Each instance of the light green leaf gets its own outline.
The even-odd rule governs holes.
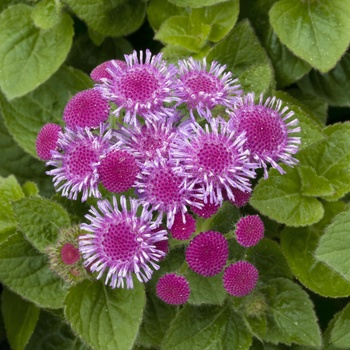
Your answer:
[[[342,349],[348,349],[350,342],[350,331],[349,333],[350,325],[350,304],[348,304],[341,312],[337,314],[330,332],[330,342],[335,346]]]
[[[248,249],[247,254],[247,260],[251,262],[259,271],[259,279],[262,280],[268,281],[272,278],[283,277],[292,278],[292,274],[285,258],[278,244],[270,239],[264,238],[255,246]]]
[[[189,16],[173,16],[168,19],[160,26],[159,31],[155,34],[155,39],[159,40],[163,43],[182,47],[191,51],[198,52],[205,44],[210,33],[211,26],[204,23],[199,22],[195,23],[190,22]]]
[[[179,15],[184,15],[186,12],[184,8],[181,8],[172,4],[167,0],[151,0],[147,8],[147,14],[148,20],[154,31],[158,31],[162,23],[171,17]]]
[[[60,205],[47,199],[37,198],[24,198],[13,203],[13,209],[20,229],[25,236],[40,252],[45,253],[46,247],[56,242],[59,229],[71,226],[70,225],[70,219],[66,210]]]
[[[137,340],[137,343],[149,347],[155,346],[160,347],[161,343],[169,327],[171,321],[175,316],[177,311],[177,307],[165,303],[158,298],[150,292],[147,296],[147,301],[145,310],[143,315],[143,319]]]
[[[282,166],[287,172],[283,176],[275,169],[270,169],[268,179],[260,179],[257,185],[254,189],[253,194],[250,200],[250,204],[261,213],[280,223],[283,223],[289,226],[306,226],[317,222],[322,219],[324,212],[322,204],[315,198],[304,196],[301,191],[302,185],[300,177],[296,168],[289,168]]]
[[[197,307],[186,304],[178,313],[171,325],[162,345],[162,350],[173,350],[204,349],[208,350],[227,349],[235,349],[248,350],[252,342],[252,336],[246,328],[240,316],[227,306],[222,307],[214,306],[203,306]]]
[[[23,350],[25,346],[28,342],[33,332],[39,317],[39,311],[41,310],[31,303],[22,299],[21,297],[5,288],[2,292],[2,313],[4,320],[6,330],[7,338],[11,346],[11,350]]]
[[[26,241],[20,233],[16,233],[7,239],[0,247],[0,280],[8,287],[24,298],[34,303],[40,307],[56,309],[62,307],[63,303],[63,299],[66,293],[64,282],[54,275],[49,269],[47,257],[41,254]]]
[[[168,1],[178,6],[187,7],[197,8],[200,7],[213,5],[228,1],[229,0],[170,0]]]
[[[146,12],[146,1],[132,0],[78,0],[64,0],[64,2],[68,4],[76,15],[84,21],[94,30],[104,35],[116,37],[128,35],[135,31],[140,27],[144,20]]]
[[[337,200],[350,191],[350,129],[347,124],[341,124],[329,127],[324,130],[324,134],[328,137],[324,141],[320,141],[301,151],[296,155],[302,165],[310,167],[314,169],[318,177],[322,177],[325,178],[334,190],[333,194],[319,196],[326,200],[332,201]]]
[[[18,144],[27,152],[37,158],[35,144],[38,132],[45,124],[50,122],[59,124],[63,123],[62,119],[63,109],[70,98],[79,91],[92,87],[91,80],[82,72],[76,69],[68,67],[63,67],[46,82],[37,89],[23,97],[17,98],[8,103],[4,97],[0,95],[0,106],[2,111],[6,126]]]
[[[234,26],[237,20],[239,12],[239,0],[231,0],[222,3],[216,4],[212,6],[199,8],[192,10],[190,16],[190,20],[193,24],[196,23],[204,23],[211,26],[211,30],[208,39],[213,42],[217,42],[224,38]]]
[[[278,341],[288,345],[292,343],[310,346],[321,346],[321,335],[313,305],[310,300],[307,293],[297,284],[289,280],[281,278],[269,280],[269,288],[274,289],[273,297],[268,299],[269,309],[269,314],[272,316],[274,325],[278,330],[282,338]]]
[[[321,238],[318,246],[315,252],[315,257],[320,261],[325,263],[335,271],[342,275],[347,281],[350,281],[350,237],[349,233],[350,227],[350,205],[344,211],[337,215],[332,223],[325,228],[324,234]]]
[[[253,92],[258,95],[262,93],[266,93],[269,89],[274,79],[273,71],[270,63],[266,63],[262,64],[257,64],[251,66],[242,73],[239,77],[239,81],[244,91],[249,92]]]
[[[319,240],[322,235],[325,224],[320,223],[306,228],[285,228],[281,234],[281,246],[291,269],[296,278],[306,287],[318,294],[325,297],[345,297],[350,295],[350,283],[339,274],[325,264],[317,260],[314,256]],[[338,213],[343,209],[345,204],[341,202],[331,202],[329,203],[324,203],[325,209],[325,218],[329,221]]]
[[[326,72],[334,67],[348,47],[350,40],[350,4],[347,0],[334,0],[330,2],[328,0],[308,1],[282,0],[275,3],[270,10],[270,21],[273,28],[280,39],[294,54],[307,62],[312,66],[321,71]]]
[[[12,206],[12,202],[21,198],[25,196],[19,184],[14,176],[10,176],[7,178],[0,178],[0,243],[6,240],[10,235],[15,233],[17,228],[17,223],[14,214]]]
[[[12,99],[24,95],[33,90],[48,79],[60,66],[66,58],[72,44],[73,30],[73,22],[69,15],[62,13],[56,25],[50,29],[44,30],[35,27],[31,17],[33,8],[23,4],[19,4],[10,7],[1,13],[0,18],[0,87],[8,99]]]
[[[25,196],[28,197],[34,197],[38,196],[39,192],[39,188],[38,187],[34,182],[28,181],[22,185],[22,190]]]
[[[323,74],[313,70],[311,72],[298,82],[298,86],[304,91],[325,100],[329,104],[333,106],[339,106],[350,107],[350,97],[348,93],[350,86],[350,54],[346,53],[343,57],[332,70],[327,73]]]
[[[92,350],[88,346],[82,343],[78,337],[74,335],[71,329],[65,321],[56,316],[51,313],[41,310],[39,320],[32,336],[28,345],[26,346],[25,350],[52,350],[56,349],[73,350]]]
[[[135,283],[134,288],[129,290],[123,289],[112,289],[104,284],[100,281],[85,281],[75,286],[71,287],[64,302],[65,306],[65,316],[74,331],[88,344],[96,350],[127,350],[131,348],[136,338],[142,318],[142,315],[145,304],[145,295],[143,286],[139,283]]]
[[[54,0],[40,0],[36,5],[32,13],[32,18],[35,26],[41,29],[49,29],[56,25],[59,20],[61,7],[59,3]]]
[[[188,302],[195,305],[207,304],[211,304],[222,305],[224,301],[227,296],[227,293],[223,287],[222,278],[222,273],[212,277],[205,277],[197,274],[189,269],[184,274],[188,281],[189,281],[191,293]]]

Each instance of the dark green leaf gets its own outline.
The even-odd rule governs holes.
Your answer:
[[[350,335],[349,331],[350,327],[350,304],[348,304],[341,312],[337,314],[330,332],[330,342],[335,346],[342,349],[348,349],[350,342]]]
[[[214,5],[219,3],[229,1],[227,0],[168,0],[172,3],[178,6],[189,7],[195,8],[200,7]]]

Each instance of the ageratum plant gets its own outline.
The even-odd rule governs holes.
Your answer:
[[[66,349],[130,350],[169,349],[313,349],[328,350],[349,349],[350,252],[349,248],[350,130],[348,122],[349,84],[350,3],[346,0],[154,0],[148,1],[4,0],[0,5],[0,158],[0,275],[1,289],[0,348],[17,350]]]

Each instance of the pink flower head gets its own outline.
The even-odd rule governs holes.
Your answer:
[[[186,251],[186,260],[189,266],[194,272],[207,277],[213,276],[221,272],[225,265],[229,254],[228,243],[225,238],[221,233],[213,231],[206,231],[208,232],[203,232],[196,236],[194,238],[190,243]]]
[[[250,178],[255,177],[254,164],[249,163],[249,151],[243,149],[245,141],[244,133],[237,134],[228,128],[228,124],[219,117],[211,120],[203,129],[198,123],[188,123],[182,127],[178,132],[179,136],[175,138],[170,149],[170,157],[171,161],[174,165],[174,171],[182,177],[189,183],[193,183],[197,186],[201,187],[202,197],[203,201],[220,205],[223,200],[223,190],[226,190],[227,194],[230,199],[234,198],[231,188],[238,188],[243,191],[251,192]]]
[[[156,249],[161,251],[165,254],[163,256],[159,258],[159,261],[164,260],[169,251],[169,244],[168,240],[161,240],[163,241],[158,241],[154,244]]]
[[[80,256],[79,249],[72,244],[70,243],[66,243],[62,246],[61,250],[60,255],[61,253],[61,259],[64,264],[69,265],[75,264],[78,260],[79,262]]]
[[[238,207],[242,207],[248,204],[249,201],[251,196],[251,192],[244,192],[236,188],[232,188],[231,190],[234,197],[234,199],[229,201],[233,204]],[[228,199],[227,195],[224,195],[224,199]]]
[[[124,149],[133,154],[139,163],[142,164],[149,160],[151,161],[160,158],[168,159],[168,154],[170,145],[176,134],[176,130],[171,121],[169,120],[158,122],[150,122],[146,120],[145,124],[141,126],[135,126],[121,127],[116,133],[118,139],[117,144],[121,149]]]
[[[240,218],[236,225],[236,231],[235,231],[237,242],[242,246],[246,247],[250,247],[256,245],[264,236],[264,225],[259,215],[247,215],[247,216]]]
[[[237,297],[243,297],[251,293],[255,287],[259,277],[258,271],[253,265],[246,261],[239,261],[233,264],[232,264],[225,269],[223,277],[223,284],[226,291],[231,295]]]
[[[288,107],[282,107],[282,100],[268,97],[264,103],[262,94],[258,104],[254,104],[254,94],[246,94],[231,114],[231,127],[235,129],[238,133],[245,131],[247,140],[245,146],[251,152],[251,161],[257,162],[258,167],[264,168],[264,177],[268,178],[267,169],[267,164],[270,164],[282,174],[285,172],[276,162],[282,162],[290,166],[295,165],[298,161],[291,156],[298,152],[298,146],[301,142],[299,137],[291,137],[290,134],[299,133],[301,128],[296,126],[298,125],[298,119],[289,120],[294,114],[293,110],[288,112]]]
[[[167,239],[167,232],[164,230],[157,230],[162,221],[160,216],[153,221],[152,216],[152,212],[145,207],[140,205],[138,200],[130,198],[128,204],[125,196],[120,196],[120,204],[114,196],[112,205],[108,200],[103,200],[98,202],[98,209],[92,207],[86,217],[90,222],[90,224],[81,224],[81,228],[89,233],[79,237],[79,248],[84,260],[84,265],[89,267],[91,272],[98,271],[97,279],[101,278],[106,271],[105,283],[114,288],[124,287],[125,282],[128,289],[133,287],[133,281],[132,274],[135,274],[137,278],[140,282],[146,282],[151,278],[153,271],[150,266],[157,270],[159,267],[156,263],[166,254],[161,250],[156,248],[156,243]]]
[[[208,218],[209,218],[215,214],[216,214],[220,207],[220,205],[218,204],[208,203],[210,202],[205,203],[201,200],[197,200],[196,198],[195,202],[200,203],[203,205],[200,207],[192,206],[190,207],[193,213],[198,215],[199,216],[207,219]]]
[[[58,144],[59,151],[52,151],[52,159],[45,163],[54,167],[54,169],[47,172],[47,174],[53,176],[53,182],[57,192],[62,191],[62,196],[66,196],[70,199],[77,199],[78,193],[82,192],[82,201],[85,201],[90,195],[98,199],[101,195],[98,189],[98,175],[97,170],[100,162],[100,158],[106,151],[109,147],[111,138],[111,131],[104,133],[105,127],[102,126],[99,134],[92,133],[89,128],[73,130],[67,128],[65,133],[60,133]]]
[[[84,128],[84,127],[95,128],[99,127],[100,123],[104,122],[108,119],[109,113],[110,108],[108,102],[101,96],[100,92],[95,89],[89,89],[80,92],[73,96],[67,104],[64,110],[63,115],[63,119],[67,127],[72,129],[76,129],[77,127]]]
[[[169,273],[162,276],[158,281],[156,288],[156,293],[159,298],[166,303],[172,305],[178,305],[185,304],[189,298],[190,292],[189,283],[185,277],[174,273]]]
[[[141,51],[138,58],[136,50],[130,55],[125,55],[127,67],[121,67],[114,62],[106,70],[112,78],[102,78],[102,83],[95,85],[106,99],[116,104],[117,108],[114,112],[116,116],[119,116],[121,110],[125,109],[124,122],[128,124],[137,124],[136,114],[145,118],[156,119],[160,119],[159,113],[168,111],[164,104],[177,100],[170,93],[174,85],[173,78],[177,71],[174,65],[168,65],[162,58],[162,54],[158,54],[152,57],[151,51],[146,50],[145,55],[145,60],[143,60],[143,52]]]
[[[139,168],[133,155],[132,155],[127,152],[122,150],[118,150],[114,149],[104,155],[101,160],[100,164],[98,168],[98,173],[100,180],[102,184],[108,191],[120,193],[126,191],[131,188],[134,183],[136,179],[136,175],[139,173]]]
[[[169,163],[161,159],[159,161],[147,162],[140,173],[137,175],[137,179],[135,185],[137,190],[140,195],[140,200],[144,203],[152,206],[154,210],[167,215],[167,227],[171,229],[175,218],[175,213],[186,213],[187,211],[186,205],[198,205],[191,200],[196,195],[192,187],[188,187],[177,174],[175,174]]]
[[[210,120],[211,116],[210,110],[219,105],[232,108],[237,99],[237,97],[243,93],[237,79],[232,79],[232,72],[225,72],[226,66],[214,61],[210,64],[209,72],[207,68],[206,60],[200,61],[196,61],[192,57],[178,62],[179,70],[179,76],[178,83],[175,90],[175,94],[180,98],[178,105],[184,103],[189,110],[192,118],[194,119],[193,110],[197,110],[201,117]]]
[[[110,60],[105,62],[104,62],[99,65],[92,70],[90,74],[91,79],[95,81],[94,82],[98,83],[102,83],[104,78],[108,79],[112,79],[112,76],[108,73],[107,68],[112,69],[114,64],[118,66],[122,69],[126,68],[126,62],[119,60]]]
[[[38,157],[42,160],[47,161],[51,159],[51,151],[56,150],[60,131],[61,131],[61,126],[53,123],[45,124],[39,132],[36,141],[36,150]]]
[[[172,237],[178,240],[186,240],[190,238],[192,234],[196,231],[196,220],[188,213],[177,213],[174,217],[174,222],[170,230]]]

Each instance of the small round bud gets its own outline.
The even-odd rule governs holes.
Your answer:
[[[162,276],[158,281],[156,288],[156,292],[158,297],[166,303],[173,305],[178,305],[185,304],[189,298],[190,292],[189,283],[185,277],[180,275],[176,275],[175,273],[169,273]]]

